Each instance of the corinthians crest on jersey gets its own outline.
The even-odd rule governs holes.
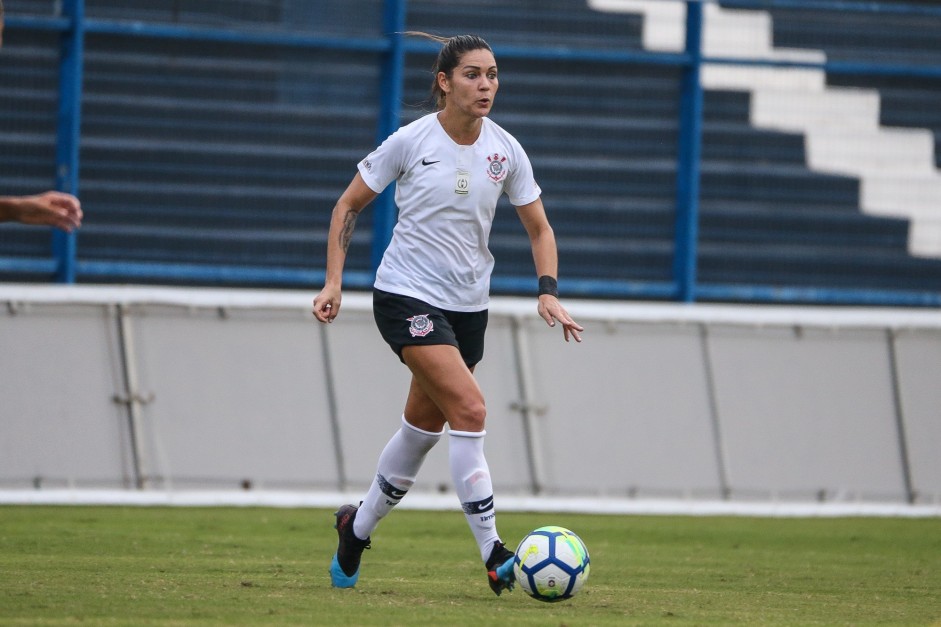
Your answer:
[[[487,159],[489,163],[487,170],[488,177],[495,182],[500,182],[506,177],[508,169],[507,157],[499,154],[499,153],[487,154]]]

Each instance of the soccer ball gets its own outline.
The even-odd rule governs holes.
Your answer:
[[[580,590],[589,576],[590,566],[589,554],[585,545],[578,536],[569,530],[558,526],[545,526],[530,532],[520,543],[515,552],[514,571],[520,586],[527,594],[540,601],[551,602],[561,601],[572,597]]]

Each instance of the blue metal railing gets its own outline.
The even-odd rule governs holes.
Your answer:
[[[685,50],[690,62],[684,66],[681,89],[680,124],[676,194],[676,215],[673,277],[676,284],[676,300],[691,302],[696,299],[697,251],[699,217],[698,213],[703,105],[703,90],[700,78],[702,51],[702,4],[690,3],[687,7]]]
[[[60,45],[60,71],[59,88],[60,98],[57,117],[56,186],[58,191],[79,195],[79,156],[83,68],[84,58],[84,0],[65,0],[62,5],[63,12],[71,27],[62,33]],[[55,277],[58,283],[74,283],[76,279],[76,234],[53,230],[53,246],[54,256],[57,261]]]
[[[706,284],[697,281],[697,246],[699,238],[699,203],[703,94],[699,73],[704,64],[752,65],[815,68],[835,73],[941,78],[941,67],[838,61],[810,62],[707,57],[702,54],[703,1],[687,0],[686,50],[676,53],[640,51],[589,50],[558,46],[496,46],[495,51],[500,58],[664,65],[682,68],[676,191],[676,214],[672,281],[562,279],[565,293],[582,297],[671,299],[689,302],[703,299],[771,303],[802,302],[902,306],[941,306],[941,294],[933,292],[858,289],[778,287]],[[431,43],[405,39],[408,0],[385,0],[382,37],[343,37],[120,21],[84,17],[84,0],[63,0],[61,16],[45,17],[7,15],[7,28],[58,32],[61,36],[56,185],[60,190],[79,193],[79,155],[84,37],[89,33],[295,47],[301,49],[345,50],[378,53],[382,58],[380,110],[376,134],[379,142],[399,126],[406,53],[436,50]],[[44,273],[53,268],[56,281],[72,284],[79,277],[107,279],[116,276],[154,280],[165,279],[230,283],[315,284],[323,280],[323,269],[272,268],[84,260],[78,258],[76,234],[54,233],[51,260],[0,258],[0,272]],[[941,9],[914,5],[800,0],[723,0],[723,6],[733,8],[806,8],[941,17]],[[390,238],[396,215],[391,187],[375,202],[371,262],[375,269]],[[493,277],[494,290],[525,293],[533,291],[532,277]],[[348,272],[344,283],[351,288],[369,288],[373,279],[370,272]]]
[[[406,7],[405,2],[387,2],[385,7],[384,22],[384,32],[388,33],[389,49],[384,52],[381,95],[382,101],[377,137],[377,145],[398,129],[401,115],[401,107],[404,77],[405,53]],[[395,183],[387,187],[374,202],[375,217],[371,256],[372,269],[378,268],[385,250],[391,240],[396,214],[394,199]]]
[[[775,8],[807,10],[812,11],[840,11],[894,15],[904,15],[930,17],[936,18],[941,17],[941,7],[912,4],[894,3],[883,3],[876,1],[832,0],[722,0],[722,5],[729,8],[754,9],[771,9]]]

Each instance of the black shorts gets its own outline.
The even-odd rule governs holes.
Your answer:
[[[469,368],[480,362],[484,351],[484,338],[488,320],[488,311],[468,312],[456,312],[440,309],[418,299],[373,289],[373,313],[381,335],[402,361],[402,347],[412,345],[438,345],[445,344],[457,347],[465,363]]]

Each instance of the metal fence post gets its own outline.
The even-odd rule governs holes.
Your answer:
[[[331,435],[332,435],[338,481],[337,486],[340,491],[347,491],[348,485],[345,457],[343,446],[342,433],[333,365],[330,348],[329,337],[325,325],[318,325],[320,334],[322,363],[324,368],[327,408],[329,414]]]
[[[537,406],[532,399],[533,387],[531,375],[531,363],[527,332],[521,318],[515,315],[510,319],[513,342],[514,358],[519,400],[510,407],[520,412],[523,428],[528,469],[530,477],[529,487],[533,496],[542,495],[545,484],[545,475],[543,467],[543,453],[539,444],[540,436],[536,422],[536,417],[545,411],[544,407]]]
[[[703,366],[713,440],[713,446],[722,500],[729,500],[731,496],[731,487],[729,482],[727,458],[721,425],[721,418],[718,403],[718,394],[710,346],[708,323],[703,322],[699,324],[699,332]]]
[[[140,490],[144,489],[150,479],[144,453],[144,436],[142,406],[148,403],[153,399],[146,398],[140,393],[137,374],[137,354],[132,333],[129,306],[118,303],[116,309],[116,317],[121,363],[121,371],[124,384],[123,394],[116,394],[113,401],[127,407],[128,429],[134,488]]]
[[[70,20],[71,27],[62,33],[60,47],[59,93],[56,156],[56,188],[60,191],[78,195],[79,180],[78,176],[84,44],[84,0],[64,0],[61,5],[64,16]],[[56,264],[55,280],[60,283],[74,283],[76,276],[76,234],[54,229],[52,246]]]
[[[703,7],[698,0],[689,0],[686,4],[687,9],[685,50],[689,63],[684,69],[681,88],[676,195],[676,218],[673,274],[677,289],[677,299],[686,302],[694,302],[696,284],[701,140],[703,97],[701,82]]]
[[[895,423],[898,445],[899,459],[904,487],[906,495],[906,501],[910,504],[915,504],[918,496],[912,478],[910,457],[908,447],[908,437],[905,426],[905,418],[898,360],[897,339],[898,330],[889,327],[886,331],[886,340],[888,352],[888,358],[891,376]]]

